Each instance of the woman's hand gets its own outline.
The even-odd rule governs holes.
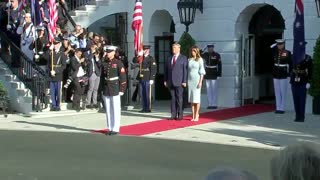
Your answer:
[[[197,86],[198,89],[201,89],[202,85],[202,82],[199,82]]]

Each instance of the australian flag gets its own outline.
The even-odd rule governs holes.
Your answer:
[[[295,17],[293,31],[294,40],[293,45],[293,64],[298,64],[304,59],[305,55],[305,50],[306,52],[305,45],[305,37],[304,18],[304,8],[302,0],[295,0]]]

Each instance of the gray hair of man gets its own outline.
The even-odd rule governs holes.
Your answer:
[[[299,143],[301,144],[291,145],[281,150],[278,155],[271,160],[271,175],[274,180],[320,180],[320,154],[314,144],[308,143]]]
[[[258,180],[258,178],[254,175],[253,174],[248,172],[248,171],[238,169],[230,167],[222,167],[220,168],[216,168],[211,171],[205,178],[204,180]]]

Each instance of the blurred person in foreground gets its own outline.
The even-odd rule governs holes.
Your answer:
[[[228,167],[223,167],[219,168],[216,168],[211,171],[205,178],[204,180],[258,180],[258,178],[250,172],[234,168]]]
[[[283,149],[272,159],[271,164],[271,175],[273,180],[320,180],[320,155],[316,148],[311,144],[303,143],[295,145],[291,145]]]

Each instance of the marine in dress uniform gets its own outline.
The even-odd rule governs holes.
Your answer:
[[[47,59],[49,59],[49,65],[50,73],[49,77],[50,91],[51,100],[52,104],[51,111],[60,111],[60,102],[61,86],[61,82],[63,79],[63,72],[66,67],[66,63],[67,57],[62,50],[61,45],[60,39],[55,37],[54,42],[54,49],[51,44],[50,50],[47,54]],[[54,50],[52,52],[51,48],[52,49]]]
[[[288,82],[288,78],[292,68],[292,63],[291,52],[285,49],[284,45],[285,41],[282,39],[278,39],[277,38],[276,43],[277,48],[273,56],[274,57],[273,78],[274,85],[274,89],[276,100],[276,109],[275,113],[279,114],[283,114],[284,113],[287,90]]]
[[[126,72],[122,61],[115,59],[115,52],[118,48],[115,46],[106,46],[106,60],[102,64],[102,70],[101,74],[102,82],[102,88],[103,98],[105,106],[106,118],[109,131],[107,135],[113,135],[118,134],[120,129],[121,107],[121,102],[120,98],[124,93],[126,89]]]
[[[135,58],[133,63],[139,63],[139,72],[137,78],[139,81],[142,97],[142,107],[141,113],[147,113],[151,112],[152,90],[151,92],[152,86],[153,82],[154,83],[156,72],[156,63],[154,58],[149,54],[150,52],[150,45],[144,45],[143,47],[144,51],[144,55],[142,60],[141,62],[135,62],[136,60],[137,61],[137,58]]]
[[[222,71],[222,67],[221,58],[220,54],[214,51],[214,45],[212,44],[208,44],[207,46],[208,52],[203,53],[202,58],[203,56],[204,61],[206,74],[205,73],[204,79],[206,80],[206,84],[208,100],[208,105],[207,109],[216,109],[217,107],[217,80],[221,77]]]
[[[304,122],[305,118],[305,114],[306,94],[307,90],[310,86],[310,83],[312,75],[312,59],[309,55],[305,55],[305,57],[302,61],[297,64],[293,64],[293,69],[290,78],[290,80],[292,91],[296,116],[295,119],[296,122]]]

